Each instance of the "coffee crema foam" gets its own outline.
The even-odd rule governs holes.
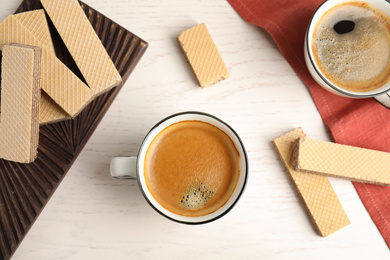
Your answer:
[[[146,153],[144,165],[144,174],[147,187],[154,198],[162,207],[176,214],[190,217],[203,216],[214,212],[227,203],[235,189],[240,175],[239,162],[240,157],[236,147],[228,135],[218,128],[210,124],[199,121],[183,121],[169,126],[159,133],[153,140]]]
[[[365,92],[377,89],[384,85],[390,78],[390,19],[382,12],[369,4],[361,2],[350,2],[333,7],[321,17],[314,30],[312,47],[314,59],[320,70],[326,78],[339,87],[352,92]],[[335,31],[333,27],[340,21],[351,21],[355,23],[355,27],[351,32],[340,34]]]

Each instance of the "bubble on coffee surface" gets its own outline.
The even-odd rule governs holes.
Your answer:
[[[210,190],[204,183],[200,183],[200,184],[190,187],[183,196],[180,201],[181,205],[185,208],[191,210],[195,210],[200,209],[206,206],[212,198],[214,194],[214,191]]]
[[[352,32],[355,27],[355,22],[347,20],[343,20],[341,21],[336,23],[333,27],[336,33],[340,34],[344,34],[347,33]]]
[[[367,5],[344,4],[335,8],[324,15],[317,25],[313,40],[313,52],[322,67],[321,71],[328,77],[335,80],[338,84],[350,84],[347,82],[359,82],[376,80],[381,73],[386,73],[389,61],[390,53],[390,34],[389,29],[383,21],[384,18],[372,8],[366,8]],[[334,27],[343,21],[350,21],[349,28],[347,33],[338,33]]]

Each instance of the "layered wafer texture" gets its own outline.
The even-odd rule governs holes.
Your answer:
[[[354,181],[382,185],[390,185],[390,153],[356,147],[306,138],[299,138],[295,143],[293,160],[292,161],[294,169],[311,173],[321,174],[336,177],[348,179]]]
[[[69,119],[71,118],[50,96],[43,91],[42,91],[41,95],[40,106],[40,113],[39,117],[40,121],[40,125],[44,125],[53,123]]]
[[[41,2],[73,58],[90,88],[93,96],[99,95],[122,83],[122,79],[93,28],[90,23],[77,0],[41,0]]]
[[[33,34],[35,38],[36,38],[41,42],[43,46],[54,53],[54,47],[53,43],[49,29],[45,13],[43,9],[31,11],[26,12],[13,15],[19,22],[23,24],[23,26]]]
[[[180,45],[195,75],[198,82],[201,87],[207,87],[221,80],[227,79],[230,75],[226,66],[205,24],[200,24],[181,33],[177,38]]]
[[[42,71],[41,86],[44,91],[69,115],[73,117],[77,116],[82,110],[91,100],[91,92],[89,88],[71,71],[57,58],[53,52],[49,50],[14,16],[8,16],[0,25],[0,48],[5,44],[16,43],[41,47],[42,51],[41,67]]]
[[[41,61],[41,48],[22,45],[11,44],[13,45],[4,45],[2,50],[1,89],[0,139],[0,157],[7,160],[23,163],[30,163],[36,158],[39,138],[39,111],[40,89]]]
[[[55,53],[50,31],[48,25],[45,13],[43,9],[25,12],[14,15],[15,18],[19,20],[19,22],[23,24],[24,27],[32,33],[37,40],[41,42],[46,49]],[[41,94],[40,107],[39,112],[40,110],[39,120],[40,118],[40,125],[52,123],[64,120],[71,118],[50,96],[43,91]]]
[[[328,180],[325,176],[301,172],[294,170],[291,165],[291,158],[293,151],[294,141],[298,138],[305,137],[305,134],[301,128],[298,128],[290,132],[273,140],[273,145],[278,154],[281,161],[285,167],[292,182],[309,213],[314,224],[321,236],[325,237],[350,224],[349,219],[344,210],[337,196]]]

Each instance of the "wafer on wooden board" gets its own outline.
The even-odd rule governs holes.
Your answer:
[[[34,35],[43,45],[43,46],[54,53],[55,52],[51,36],[46,17],[44,10],[40,9],[41,10],[37,10],[25,12],[14,15],[31,33],[32,31]],[[43,91],[41,94],[40,107],[39,112],[40,110],[40,125],[47,124],[69,119],[70,117],[62,108]]]
[[[85,106],[91,101],[91,92],[89,88],[72,72],[57,58],[53,52],[48,50],[36,37],[23,26],[15,16],[8,16],[0,25],[0,50],[4,44],[15,43],[42,47],[42,63],[41,67],[42,71],[41,86],[44,91],[63,109],[72,117],[74,117],[80,113]]]
[[[13,44],[11,45],[4,45],[2,50],[1,89],[0,138],[0,158],[21,163],[30,163],[36,158],[39,138],[39,102],[40,98],[41,52],[39,47],[26,46],[26,45]]]
[[[61,121],[66,120],[71,118],[60,106],[43,91],[42,91],[41,95],[40,106],[40,113],[39,117],[40,121],[39,120],[40,125],[44,125],[54,123]]]
[[[122,83],[122,79],[116,68],[86,16],[77,0],[40,0],[43,6],[52,21],[86,81],[93,93],[93,96],[99,95]]]
[[[207,87],[222,80],[227,79],[230,75],[214,42],[205,24],[200,24],[185,31],[180,34],[177,39],[196,77],[198,82],[201,87]]]
[[[5,224],[0,227],[0,259],[7,259],[11,258],[39,215],[43,211],[45,206],[75,161],[99,123],[104,117],[105,113],[122,88],[119,86],[89,105],[76,120],[69,120],[50,126],[40,127],[40,135],[38,157],[31,165],[22,165],[15,163],[1,162],[0,167],[1,177],[4,181],[0,183],[0,223]],[[83,9],[87,13],[92,25],[101,31],[100,38],[105,39],[104,44],[108,50],[125,81],[142,58],[148,46],[144,40],[89,6],[86,2],[81,2]],[[62,49],[62,42],[58,37],[53,38],[54,44],[61,60],[65,60],[71,70],[76,69],[70,60],[70,55]],[[20,0],[21,4],[15,12],[22,12],[36,8],[40,6],[39,0]],[[18,206],[15,211],[13,206]]]
[[[24,27],[32,33],[42,44],[46,48],[51,51],[55,52],[53,43],[48,25],[45,13],[43,9],[38,10],[30,11],[17,14],[13,15],[14,17],[18,19],[20,23],[22,23]]]
[[[321,236],[325,237],[350,224],[348,217],[345,212],[327,177],[303,172],[295,171],[292,167],[290,162],[292,154],[294,141],[298,138],[307,136],[300,127],[282,136],[275,139],[272,143],[287,171],[294,185],[306,207],[316,228]]]
[[[307,172],[348,179],[354,181],[382,185],[390,185],[390,153],[361,148],[329,142],[310,139],[308,138],[301,138],[296,141],[294,148],[294,153],[292,162],[294,169]]]

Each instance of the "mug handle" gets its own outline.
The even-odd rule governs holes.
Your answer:
[[[381,95],[375,96],[374,98],[383,105],[388,108],[390,108],[390,91]]]
[[[136,170],[137,156],[132,156],[128,157],[115,157],[111,159],[110,168],[110,172],[112,177],[116,178],[125,179],[135,179],[136,177]]]

